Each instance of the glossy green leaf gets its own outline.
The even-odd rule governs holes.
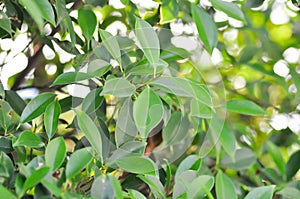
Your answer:
[[[58,101],[52,101],[47,107],[44,114],[44,122],[46,133],[48,137],[49,140],[53,137],[56,131],[58,126],[58,122],[61,111],[60,105]]]
[[[102,90],[102,88],[97,88],[88,93],[88,94],[84,99],[82,103],[82,111],[88,114],[95,112],[100,107],[104,100],[104,99],[100,94]]]
[[[24,109],[22,113],[20,121],[21,123],[25,123],[30,121],[41,115],[45,110],[48,105],[53,101],[56,95],[53,93],[43,93],[39,95],[31,100]]]
[[[103,160],[102,155],[102,140],[101,135],[97,127],[91,118],[85,113],[79,110],[75,110],[77,117],[79,127],[85,135],[87,139],[91,145],[93,149],[97,154],[101,161]]]
[[[57,187],[58,186],[50,182],[45,179],[44,179],[40,182],[42,182],[43,186],[45,186],[45,188],[47,188],[50,192],[51,193],[57,197],[58,198],[60,197],[61,193],[61,189]]]
[[[134,94],[136,89],[134,85],[132,84],[127,80],[123,78],[111,78],[105,82],[101,95],[108,94],[118,97],[128,97]]]
[[[49,142],[46,148],[45,155],[45,159],[46,165],[50,167],[51,169],[51,171],[55,171],[60,168],[60,167],[64,161],[64,160],[66,156],[66,146],[63,137],[57,137]]]
[[[40,138],[34,133],[28,130],[24,130],[26,131],[23,131],[15,142],[14,144],[13,142],[13,147],[22,146],[26,146],[34,148],[40,148],[44,146],[44,144]]]
[[[256,156],[253,151],[247,148],[243,148],[236,150],[236,152],[233,161],[232,158],[230,156],[226,156],[222,159],[221,163],[222,165],[231,169],[238,170],[243,170],[248,168],[253,165],[256,161]]]
[[[11,124],[13,110],[12,109],[8,103],[6,101],[0,100],[0,127],[4,129],[6,133],[8,129]]]
[[[160,10],[161,18],[159,23],[162,24],[164,24],[172,22],[176,19],[179,11],[179,7],[177,1],[175,0],[162,0],[162,7],[161,5]]]
[[[17,113],[20,115],[21,115],[23,111],[26,106],[26,104],[22,98],[14,91],[10,90],[7,90],[5,94],[6,101],[10,104],[10,105],[16,112]]]
[[[192,4],[192,8],[191,6],[193,20],[195,21],[199,36],[205,47],[208,51],[210,53],[212,53],[213,49],[217,46],[218,38],[218,31],[216,26],[213,20],[209,14],[203,9],[194,4]]]
[[[230,129],[225,123],[221,133],[219,140],[222,146],[226,152],[230,157],[234,158],[234,157],[236,150],[237,146],[236,145],[236,139],[233,133]]]
[[[210,0],[211,4],[212,2],[213,7],[227,14],[228,16],[241,21],[245,22],[245,18],[244,14],[240,8],[236,3],[229,2],[221,0]]]
[[[145,56],[147,59],[152,65],[152,67],[156,68],[158,63],[159,63],[160,52],[160,48],[159,41],[158,37],[152,26],[147,22],[137,17],[136,18],[135,29],[135,33],[138,40],[140,44]],[[154,71],[155,75],[156,71]]]
[[[59,85],[64,84],[69,84],[84,80],[86,80],[91,78],[93,77],[89,74],[81,72],[66,72],[68,73],[63,73],[56,78],[54,82],[53,82],[51,86]]]
[[[160,181],[157,177],[149,175],[139,175],[138,178],[139,178],[143,181],[150,187],[151,191],[155,197],[156,198],[161,199],[165,199],[165,193],[164,188]]]
[[[274,190],[274,187],[276,186],[263,186],[265,187],[261,187],[255,188],[252,190],[246,195],[245,199],[272,199],[273,194]]]
[[[214,184],[214,180],[213,176],[204,175],[200,175],[202,176],[199,176],[191,182],[185,183],[185,184],[187,187],[187,198],[195,199],[198,198],[204,198],[204,196],[210,194],[211,189],[212,189]]]
[[[117,38],[110,33],[104,30],[99,29],[99,32],[103,43],[105,47],[114,59],[118,61],[119,64],[122,68],[121,52],[120,47],[118,43]]]
[[[111,183],[114,190],[115,198],[118,199],[123,199],[123,195],[122,188],[120,183],[116,177],[112,175],[108,175],[108,177]]]
[[[23,190],[24,192],[30,188],[34,187],[35,186],[47,175],[50,170],[50,168],[48,167],[43,167],[37,170],[32,173],[31,174],[26,180],[24,184]]]
[[[259,106],[253,102],[248,100],[231,100],[233,101],[228,101],[226,105],[226,109],[229,111],[238,113],[248,115],[262,115],[266,114],[264,110]]]
[[[163,118],[164,110],[162,102],[160,98],[153,90],[148,87],[138,96],[138,97],[134,104],[133,109],[133,117],[136,125],[142,138],[142,139],[146,139],[151,130],[157,126]]]
[[[0,28],[1,28],[7,32],[7,33],[11,35],[12,30],[11,27],[11,23],[9,19],[5,13],[1,10],[0,11],[0,17],[1,15],[0,20]]]
[[[89,41],[92,39],[97,23],[97,19],[95,14],[92,9],[86,8],[80,8],[78,11],[78,22],[83,34],[88,41]]]
[[[92,74],[92,75],[98,77],[102,77],[105,73],[109,72],[108,71],[112,66],[107,62],[103,60],[99,59],[95,59],[88,63],[87,73]]]
[[[129,156],[127,157],[123,157],[119,159],[118,159],[114,162],[122,169],[129,172],[137,174],[146,174],[155,175],[156,173],[156,169],[154,164],[152,160],[146,157],[134,156]]]
[[[217,198],[220,199],[229,199],[227,198],[233,199],[237,199],[237,196],[235,187],[233,183],[229,177],[225,175],[222,171],[219,171],[216,177],[216,190]]]
[[[298,171],[300,168],[299,160],[300,158],[300,151],[296,151],[296,152],[292,154],[288,161],[286,165],[286,175],[287,179],[291,179]]]
[[[273,160],[281,174],[283,177],[285,174],[285,162],[279,148],[271,142],[268,142],[268,150]]]
[[[292,187],[288,187],[286,186],[285,188],[276,193],[277,194],[282,195],[284,198],[289,199],[297,199],[300,195],[300,190],[296,188]]]
[[[7,189],[3,186],[1,185],[0,185],[0,194],[2,198],[9,199],[17,199],[17,197],[13,194]]]
[[[92,151],[90,147],[85,147],[87,148],[84,148],[77,150],[73,153],[72,154],[66,165],[66,178],[69,179],[73,178],[75,176],[80,173],[83,169],[87,167],[90,162],[92,161],[93,157]]]

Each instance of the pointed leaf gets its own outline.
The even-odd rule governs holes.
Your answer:
[[[300,168],[299,160],[300,158],[300,151],[296,151],[296,152],[292,154],[288,161],[286,165],[286,176],[288,180],[292,178],[298,171]]]
[[[234,184],[233,183],[230,178],[225,175],[222,171],[219,171],[216,177],[216,190],[217,198],[220,199],[229,199],[227,198],[233,199],[237,199],[237,196]]]
[[[12,31],[11,27],[11,23],[9,19],[5,13],[1,10],[0,11],[0,28],[1,28],[6,31],[10,36]]]
[[[95,112],[101,105],[103,103],[104,99],[100,94],[102,90],[102,88],[97,88],[88,93],[88,94],[84,99],[82,103],[82,111],[88,114]]]
[[[160,10],[161,18],[159,23],[162,24],[170,23],[170,22],[174,21],[177,17],[179,11],[179,7],[177,1],[175,0],[162,0],[162,7],[161,5]]]
[[[274,187],[276,186],[263,186],[265,187],[261,187],[255,188],[252,190],[246,195],[245,199],[272,199],[273,194],[274,190]]]
[[[108,94],[113,95],[117,97],[128,97],[134,94],[135,92],[135,86],[132,84],[127,80],[123,78],[113,78],[106,81],[102,91],[101,94],[101,95]]]
[[[97,23],[97,19],[95,14],[91,9],[87,8],[80,8],[78,11],[78,22],[83,34],[88,41],[89,41],[92,39]]]
[[[26,180],[24,184],[23,191],[25,191],[32,187],[36,186],[48,173],[50,169],[49,167],[43,167],[33,172]]]
[[[271,142],[268,142],[268,150],[273,160],[276,165],[282,176],[284,176],[286,172],[285,171],[285,162],[279,148]]]
[[[226,109],[229,111],[238,113],[248,115],[264,115],[265,113],[265,111],[259,106],[253,102],[248,100],[231,100],[233,101],[228,101],[226,105]]]
[[[0,194],[2,198],[9,199],[16,199],[18,198],[9,191],[9,190],[4,187],[5,186],[0,185]]]
[[[11,90],[7,90],[5,95],[6,99],[6,100],[10,105],[16,112],[17,114],[21,115],[26,105],[26,104],[22,98],[14,91]]]
[[[222,0],[210,0],[214,8],[215,8],[227,14],[228,16],[241,21],[244,22],[245,22],[245,17],[239,6],[236,4],[231,2],[227,2]]]
[[[236,139],[233,133],[225,123],[223,128],[219,139],[222,146],[228,155],[234,158],[234,157],[236,150]]]
[[[13,145],[13,147],[22,146],[26,146],[34,148],[40,148],[44,146],[44,144],[40,138],[34,133],[28,130],[24,130],[26,131],[23,131]]]
[[[136,177],[140,178],[143,181],[150,187],[151,191],[155,197],[156,198],[161,199],[165,199],[165,193],[164,188],[162,184],[158,178],[154,176],[148,175],[140,175]]]
[[[115,161],[118,166],[122,169],[129,172],[137,174],[146,174],[155,175],[156,173],[156,169],[154,164],[152,160],[146,157],[133,156],[129,156],[127,157],[123,157]]]
[[[48,137],[49,140],[53,137],[56,131],[58,126],[58,122],[61,111],[60,105],[58,101],[53,101],[55,102],[50,103],[47,107],[44,114],[44,122],[46,133]]]
[[[54,82],[53,82],[51,86],[59,85],[64,84],[69,84],[77,82],[88,79],[92,78],[93,77],[89,74],[81,72],[66,72],[68,73],[63,73],[56,78]]]
[[[46,148],[45,153],[45,164],[51,168],[51,171],[55,171],[60,168],[60,167],[64,161],[64,160],[66,156],[66,146],[63,137],[57,137],[49,142]]]
[[[199,176],[191,182],[185,183],[185,184],[187,188],[187,198],[205,198],[203,197],[209,193],[213,187],[214,183],[214,178],[211,176],[206,175],[202,175],[200,176]]]

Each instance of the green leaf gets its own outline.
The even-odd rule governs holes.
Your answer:
[[[43,167],[39,169],[31,173],[31,174],[26,180],[23,187],[23,193],[30,188],[31,188],[37,185],[48,173],[50,169],[49,167]]]
[[[66,178],[69,179],[70,179],[80,173],[83,169],[87,167],[90,162],[92,161],[93,157],[92,151],[90,147],[85,147],[87,148],[84,148],[77,150],[73,153],[72,154],[66,165]]]
[[[11,27],[11,23],[9,19],[5,13],[1,10],[0,11],[0,28],[1,28],[6,31],[10,36],[12,31]]]
[[[219,139],[222,146],[226,152],[230,157],[234,158],[234,157],[236,150],[236,139],[233,133],[225,123],[223,128]]]
[[[129,81],[123,78],[112,78],[108,80],[107,80],[104,85],[103,90],[101,93],[101,95],[108,94],[118,97],[128,97],[134,94],[135,92],[135,86],[129,82]]]
[[[6,99],[6,100],[10,105],[16,112],[17,113],[20,115],[21,115],[23,111],[26,106],[26,104],[22,98],[14,91],[11,90],[7,90],[5,95]]]
[[[245,17],[239,6],[238,7],[235,3],[223,1],[224,0],[210,0],[214,8],[215,8],[227,14],[228,16],[241,21],[244,22],[246,22]]]
[[[132,189],[128,189],[129,196],[132,198],[137,199],[147,199],[143,194],[137,191]]]
[[[50,85],[53,86],[64,84],[69,84],[92,78],[93,77],[89,74],[81,72],[66,72],[68,73],[63,73],[57,77],[53,83]]]
[[[9,199],[16,199],[18,198],[3,186],[0,184],[0,194],[2,198]]]
[[[164,187],[163,186],[158,178],[154,176],[146,175],[144,176],[140,175],[136,177],[140,178],[143,181],[150,187],[151,191],[155,197],[156,198],[160,199],[164,199],[166,198],[165,195]]]
[[[297,73],[296,68],[292,67],[289,67],[291,76],[292,76],[293,81],[297,89],[297,96],[299,99],[300,95],[300,75]]]
[[[291,179],[298,171],[300,168],[299,160],[300,158],[300,151],[296,151],[298,152],[293,153],[289,159],[286,165],[286,174],[287,180]]]
[[[136,18],[135,29],[135,33],[138,40],[140,44],[145,56],[155,70],[154,75],[156,74],[156,69],[157,65],[159,62],[160,53],[160,49],[159,40],[157,35],[152,26],[147,22],[137,17]]]
[[[99,32],[103,43],[105,47],[114,59],[117,60],[120,66],[121,67],[122,67],[121,52],[120,47],[117,40],[115,36],[114,36],[110,33],[104,30],[99,29]]]
[[[100,107],[104,100],[104,99],[100,94],[102,90],[102,88],[97,88],[88,93],[88,94],[84,99],[82,103],[82,111],[88,114],[95,112]]]
[[[187,156],[183,161],[182,160],[178,167],[176,171],[175,177],[175,181],[177,181],[182,173],[187,170],[190,170],[193,165],[198,161],[200,160],[201,163],[201,160],[199,156],[195,155],[191,155]]]
[[[47,107],[44,114],[44,122],[46,133],[48,137],[49,140],[53,137],[57,129],[58,125],[59,118],[61,111],[60,105],[58,101],[52,101]]]
[[[102,151],[102,140],[101,135],[97,127],[91,118],[85,113],[79,110],[75,110],[77,116],[78,122],[79,127],[85,135],[92,147],[96,152],[101,161],[103,162]]]
[[[22,113],[20,121],[21,123],[25,123],[30,121],[41,115],[45,110],[48,105],[53,101],[56,95],[53,93],[43,93],[39,95],[31,100],[24,109]]]
[[[50,182],[45,179],[44,179],[40,182],[42,182],[43,186],[45,186],[45,188],[47,188],[50,192],[50,193],[54,194],[57,198],[60,198],[61,193],[61,189],[56,186],[56,185],[51,182]]]
[[[277,194],[282,195],[284,198],[289,199],[296,199],[298,198],[300,194],[300,190],[296,188],[292,187],[285,187],[285,188],[276,193]]]
[[[179,11],[179,7],[177,1],[175,0],[162,0],[162,4],[160,8],[160,10],[161,18],[159,23],[162,24],[164,24],[172,22],[176,19]]]
[[[127,157],[123,157],[119,159],[118,159],[114,162],[122,169],[129,172],[137,174],[146,174],[155,175],[156,173],[156,169],[154,164],[152,160],[146,157],[133,156],[129,156]]]
[[[213,114],[213,112],[211,108],[196,100],[197,99],[192,99],[190,105],[190,115],[194,117],[203,118],[209,119],[212,118]]]
[[[40,148],[44,146],[44,144],[40,138],[34,133],[28,130],[24,130],[26,131],[23,131],[15,142],[14,144],[13,142],[13,147],[22,146],[26,146],[34,148]]]
[[[101,77],[106,73],[107,73],[112,66],[107,62],[103,60],[99,59],[96,59],[88,63],[87,73],[92,75],[93,76],[97,77]]]
[[[66,5],[65,0],[56,0],[55,2],[56,8],[57,17],[57,21],[58,25],[67,15],[68,17],[68,12],[66,8]]]
[[[83,34],[88,41],[88,42],[92,39],[97,23],[97,19],[95,14],[91,9],[87,8],[80,8],[78,11],[78,22]]]
[[[10,106],[6,101],[0,100],[0,127],[2,127],[5,131],[6,133],[11,123],[13,110],[12,109]]]
[[[268,142],[268,150],[274,162],[282,175],[283,176],[284,176],[286,172],[285,171],[285,162],[281,153],[278,147],[273,144],[272,142]]]
[[[108,175],[108,177],[111,183],[114,190],[115,196],[116,199],[123,199],[123,195],[122,188],[120,183],[116,177],[112,175]]]
[[[202,176],[199,176],[191,182],[185,182],[185,184],[187,188],[187,198],[192,199],[200,198],[204,198],[205,195],[211,194],[210,192],[213,187],[214,183],[214,179],[213,176],[204,175],[200,175]]]
[[[91,196],[95,198],[116,198],[115,195],[115,193],[111,182],[108,176],[103,175],[99,175],[94,181],[91,188]]]
[[[193,20],[195,21],[199,36],[205,47],[208,51],[210,53],[212,53],[213,49],[217,46],[218,38],[218,31],[216,26],[213,20],[209,14],[203,9],[194,4],[191,4],[192,8],[191,6]]]
[[[274,190],[274,187],[276,186],[263,186],[265,187],[261,187],[255,188],[252,190],[246,195],[245,199],[272,199],[273,194]]]
[[[222,159],[221,163],[222,165],[231,169],[238,170],[244,170],[248,168],[254,164],[256,160],[256,156],[253,151],[247,148],[242,148],[237,150],[234,157],[234,161],[230,156],[226,156]]]
[[[60,168],[60,167],[64,161],[64,160],[66,156],[66,146],[63,137],[57,137],[49,142],[46,148],[45,153],[45,164],[51,168],[51,171],[55,171]]]
[[[245,7],[245,9],[255,8],[261,6],[264,2],[264,0],[246,0]]]
[[[151,130],[156,127],[163,118],[164,112],[164,110],[162,102],[160,98],[153,90],[148,87],[138,96],[138,97],[134,104],[133,109],[133,117],[142,139],[146,139]]]
[[[226,109],[229,111],[238,113],[248,115],[264,115],[265,113],[265,111],[259,106],[253,102],[248,100],[231,100],[233,101],[228,101],[226,105]]]
[[[237,199],[237,196],[235,187],[233,183],[229,177],[228,177],[220,170],[217,175],[216,178],[216,190],[217,198],[220,199],[229,199],[227,198],[233,199]]]

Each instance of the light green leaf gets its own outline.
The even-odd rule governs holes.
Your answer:
[[[52,86],[64,84],[69,84],[92,78],[93,77],[89,74],[81,72],[66,72],[68,73],[63,73],[59,75],[51,85]]]
[[[164,188],[160,181],[157,177],[148,175],[142,176],[144,175],[140,175],[136,177],[140,178],[143,181],[150,187],[151,191],[155,197],[156,198],[161,199],[165,199],[165,193]]]
[[[97,19],[95,14],[91,9],[87,8],[80,8],[78,11],[78,22],[83,34],[88,41],[88,42],[92,39],[97,23]]]
[[[105,47],[114,59],[117,60],[120,66],[121,68],[122,66],[121,54],[120,47],[117,40],[115,36],[114,36],[110,33],[104,30],[99,29],[99,32],[103,43]]]
[[[285,188],[276,193],[277,194],[282,195],[284,198],[289,199],[297,199],[300,195],[300,190],[296,188],[292,187],[285,187]]]
[[[5,31],[6,31],[10,36],[12,31],[11,27],[11,23],[9,19],[5,13],[1,10],[0,11],[0,28],[1,28]]]
[[[39,7],[36,3],[35,0],[20,0],[21,4],[24,6],[27,11],[31,16],[32,18],[37,24],[39,28],[42,33],[44,32],[43,28],[44,22],[42,17],[41,12],[39,9]]]
[[[107,80],[104,85],[103,90],[101,93],[101,95],[108,94],[118,97],[128,97],[134,94],[135,92],[135,86],[129,82],[129,81],[123,78],[112,78],[108,80]]]
[[[102,152],[102,140],[101,135],[97,127],[91,118],[85,113],[79,110],[75,110],[77,116],[78,122],[79,127],[85,135],[92,147],[96,152],[101,161],[103,161]]]
[[[88,114],[95,112],[101,105],[103,103],[104,99],[100,94],[102,90],[102,88],[97,88],[88,93],[88,94],[84,99],[82,103],[82,111]]]
[[[20,121],[21,123],[25,123],[30,121],[41,115],[45,110],[48,105],[53,101],[56,95],[53,93],[43,93],[39,95],[31,100],[24,109],[22,113]]]
[[[44,122],[46,133],[48,137],[49,140],[53,137],[56,131],[58,126],[58,122],[61,111],[61,109],[60,105],[58,101],[54,101],[48,105],[45,111],[44,116]]]
[[[208,51],[210,53],[212,53],[213,49],[217,46],[218,38],[218,31],[216,26],[213,20],[209,14],[203,9],[194,4],[191,4],[192,16],[196,24],[197,29],[198,31],[199,37],[203,43],[205,47]]]
[[[66,156],[66,146],[63,137],[57,137],[49,142],[46,148],[45,153],[45,164],[51,168],[51,171],[55,171],[60,168],[60,167],[64,161],[64,160]]]
[[[273,194],[275,186],[271,185],[273,186],[267,186],[255,188],[248,193],[245,198],[246,199],[272,199]]]
[[[11,193],[11,192],[1,185],[0,186],[0,194],[2,198],[9,199],[17,199],[17,197]]]
[[[237,150],[234,157],[234,161],[230,156],[226,156],[222,159],[221,163],[222,165],[231,169],[238,170],[244,170],[248,168],[253,165],[256,161],[256,156],[253,151],[247,148],[242,148]]]
[[[248,100],[231,100],[233,101],[228,101],[226,105],[226,109],[229,111],[238,113],[248,115],[264,115],[265,113],[265,111],[259,106],[253,102]]]
[[[134,104],[133,109],[133,117],[142,139],[146,139],[151,130],[156,127],[163,118],[164,112],[164,110],[162,102],[160,98],[153,90],[148,87],[138,96],[138,97]]]
[[[196,100],[197,99],[192,99],[190,105],[190,115],[194,117],[203,118],[209,119],[212,118],[213,114],[213,112],[211,108]]]
[[[54,184],[53,183],[48,181],[45,179],[44,179],[40,182],[42,182],[43,186],[45,186],[45,188],[46,188],[53,194],[58,198],[60,198],[61,192],[60,188],[56,187],[58,186]]]
[[[120,183],[116,177],[112,175],[108,175],[108,177],[111,183],[114,190],[115,196],[116,199],[123,199],[123,195],[122,188]]]
[[[117,198],[114,191],[114,188],[111,181],[108,177],[109,176],[103,175],[99,175],[94,181],[91,188],[91,196],[95,198]]]
[[[83,169],[87,167],[90,162],[92,161],[93,157],[92,151],[90,147],[86,147],[75,151],[70,157],[70,158],[67,163],[66,168],[66,178],[69,179],[70,179],[80,173]]]
[[[213,176],[204,175],[200,175],[202,176],[199,176],[191,182],[185,182],[185,184],[187,188],[187,198],[192,199],[204,198],[204,196],[210,194],[209,192],[210,192],[213,187],[214,183],[214,179]]]
[[[161,4],[160,10],[161,18],[159,23],[162,24],[164,24],[172,22],[176,19],[178,14],[179,8],[178,4],[176,0],[162,0],[162,6]]]
[[[156,173],[156,169],[154,164],[152,160],[146,157],[134,156],[129,156],[127,157],[123,157],[119,159],[118,159],[114,162],[122,169],[129,172],[137,174],[146,174],[155,175]]]
[[[190,170],[193,165],[198,161],[200,161],[199,165],[200,167],[201,161],[201,160],[199,156],[195,155],[190,155],[187,157],[182,161],[181,162],[178,167],[176,171],[175,177],[175,181],[177,181],[182,173],[187,170]]]
[[[246,22],[245,17],[243,13],[238,5],[234,3],[221,0],[210,0],[214,8],[215,8],[227,14],[228,16],[241,21],[244,22]]]
[[[237,199],[237,196],[234,184],[233,183],[229,177],[228,177],[220,170],[217,175],[216,178],[216,190],[217,198],[220,199],[229,199],[227,198],[233,199]]]
[[[128,189],[128,192],[131,198],[138,199],[147,199],[143,194],[133,189]]]
[[[279,148],[272,143],[273,142],[271,142],[266,143],[268,144],[268,150],[273,160],[280,172],[282,176],[285,176],[285,162]]]
[[[147,22],[137,17],[136,18],[135,29],[135,33],[143,51],[145,56],[155,69],[156,68],[158,63],[159,63],[160,52],[160,48],[159,41],[158,37],[152,26]],[[157,71],[154,71],[154,76],[156,72]]]
[[[40,148],[44,146],[44,144],[40,138],[34,133],[28,130],[24,130],[26,131],[23,131],[13,145],[13,147],[22,146],[26,146],[34,148]]]
[[[87,73],[92,75],[93,76],[98,77],[102,77],[105,73],[109,71],[109,70],[112,66],[107,62],[103,60],[99,59],[96,59],[88,63]]]
[[[47,175],[50,170],[50,168],[48,167],[43,167],[37,170],[32,173],[31,174],[26,180],[23,187],[23,193],[30,188],[34,187],[35,186]]]
[[[236,139],[233,133],[230,129],[225,123],[223,128],[219,139],[222,146],[226,152],[230,157],[234,158],[234,157],[236,150]]]

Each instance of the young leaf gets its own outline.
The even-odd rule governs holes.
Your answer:
[[[216,26],[210,15],[203,9],[194,4],[191,4],[192,8],[191,6],[193,20],[195,21],[199,36],[205,47],[208,51],[210,53],[212,53],[213,49],[216,47],[218,40],[218,31]]]
[[[45,153],[45,161],[46,165],[50,167],[51,171],[55,171],[60,168],[60,167],[64,160],[66,155],[66,146],[63,137],[57,137],[49,142],[46,148]]]
[[[272,199],[273,194],[274,190],[274,187],[276,186],[263,186],[265,187],[261,187],[255,188],[252,190],[246,195],[245,199]]]
[[[130,156],[126,157],[123,157],[119,159],[118,159],[114,162],[122,169],[129,172],[137,174],[146,174],[155,175],[156,173],[156,169],[154,164],[152,160],[146,157],[134,156]]]
[[[142,139],[146,139],[151,130],[159,124],[159,123],[163,118],[164,110],[162,102],[160,98],[153,90],[148,87],[138,96],[138,97],[134,104],[133,109],[133,117]]]
[[[70,158],[67,163],[66,168],[66,178],[69,179],[70,179],[80,173],[81,171],[82,170],[87,167],[88,164],[92,161],[93,157],[92,151],[90,147],[86,147],[75,151],[70,157]]]
[[[9,199],[17,199],[17,197],[13,194],[7,189],[3,186],[1,185],[0,185],[0,194],[2,198]]]
[[[56,95],[53,93],[43,93],[39,95],[31,100],[24,109],[22,113],[20,121],[21,123],[25,123],[30,121],[41,115],[45,110],[48,105],[49,104],[53,101]]]
[[[132,84],[127,80],[123,78],[111,78],[105,82],[105,84],[101,93],[101,95],[108,94],[113,95],[117,97],[128,97],[134,94],[135,92],[135,86]]]
[[[160,53],[160,48],[158,36],[151,25],[145,21],[137,17],[136,16],[135,31],[136,35],[139,42],[146,58],[151,63],[154,68],[156,68],[159,61]]]
[[[48,105],[45,111],[44,116],[44,122],[46,133],[48,137],[49,140],[53,137],[56,131],[58,126],[58,122],[61,111],[60,105],[58,101],[54,101]]]
[[[220,199],[229,199],[227,198],[233,199],[237,199],[237,196],[234,184],[233,183],[230,178],[225,175],[222,171],[219,171],[216,177],[216,190],[217,198]]]
[[[273,144],[272,142],[268,142],[268,150],[273,160],[280,172],[282,176],[284,176],[286,172],[285,171],[285,162],[280,151],[278,147]]]
[[[238,113],[248,115],[264,115],[265,113],[265,111],[259,106],[253,102],[248,100],[231,100],[233,101],[228,101],[226,105],[226,109],[229,111]]]
[[[246,21],[243,12],[241,10],[235,3],[223,1],[224,0],[210,0],[214,8],[215,8],[227,14],[228,16],[241,21],[244,22]]]
[[[92,78],[93,77],[89,74],[81,72],[66,72],[68,73],[63,73],[57,77],[53,83],[50,85],[52,86],[64,84],[69,84],[84,80]]]
[[[104,99],[100,94],[102,90],[102,88],[97,88],[88,93],[88,94],[84,99],[82,103],[82,111],[88,114],[95,112],[101,105],[103,103]]]
[[[101,161],[103,161],[102,154],[102,140],[101,135],[97,127],[91,118],[85,113],[79,110],[75,110],[77,116],[78,122],[79,127],[85,135],[92,147],[96,152]]]
[[[0,11],[0,17],[1,15],[0,20],[0,28],[1,28],[7,32],[7,33],[11,35],[12,30],[11,29],[11,23],[9,19],[5,13],[1,10]]]
[[[26,131],[23,131],[13,145],[13,147],[22,146],[26,146],[34,148],[40,148],[44,146],[44,144],[40,138],[34,133],[28,130],[24,130]]]
[[[97,19],[95,14],[91,9],[87,8],[80,8],[78,11],[78,22],[83,34],[88,41],[88,42],[92,39],[93,35],[94,32],[97,24]]]

